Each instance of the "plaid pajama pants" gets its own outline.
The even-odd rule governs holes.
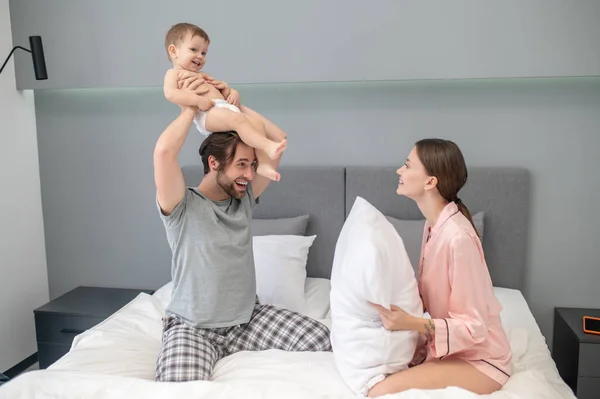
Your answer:
[[[155,380],[163,382],[179,382],[197,380],[210,380],[214,365],[224,357],[240,351],[258,351],[272,349],[291,351],[331,351],[330,336],[329,329],[320,322],[303,315],[269,305],[261,305],[256,303],[251,319],[248,323],[231,327],[208,329],[194,328],[184,323],[179,317],[167,316],[163,319],[163,338],[162,347],[157,362]]]

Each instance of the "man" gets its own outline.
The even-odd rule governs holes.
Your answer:
[[[209,380],[215,363],[223,357],[242,350],[330,351],[329,330],[322,324],[305,316],[272,306],[259,304],[256,297],[256,286],[250,227],[253,208],[271,180],[255,174],[257,163],[254,149],[243,143],[235,132],[213,133],[203,141],[199,151],[203,162],[205,175],[197,188],[186,188],[178,160],[178,154],[185,141],[196,112],[194,107],[183,107],[180,115],[167,128],[158,139],[154,154],[154,161],[157,204],[172,252],[172,269],[173,293],[164,318],[162,347],[157,362],[156,381],[171,381]],[[275,125],[262,116],[270,139],[280,141],[287,136]],[[275,169],[279,163],[278,159],[272,162]]]

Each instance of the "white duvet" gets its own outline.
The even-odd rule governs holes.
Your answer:
[[[242,398],[247,399],[270,398],[357,398],[344,384],[336,370],[331,353],[290,353],[273,350],[262,352],[242,352],[223,359],[215,365],[214,380],[183,383],[158,383],[153,381],[155,364],[160,346],[162,316],[166,298],[160,294],[152,296],[143,293],[119,311],[98,325],[75,338],[70,352],[46,370],[32,371],[22,375],[0,388],[0,398],[85,398],[89,399],[102,398]],[[520,291],[497,289],[496,293],[504,307],[502,318],[514,352],[514,374],[502,390],[486,397],[497,399],[528,398],[576,398],[560,378],[545,342]],[[394,399],[415,398],[474,398],[478,396],[457,388],[448,388],[443,390],[429,391],[413,390],[385,397]],[[327,313],[312,307],[312,316],[318,318]],[[326,298],[328,296],[315,293],[316,297]],[[323,318],[322,322],[329,324],[329,319]]]

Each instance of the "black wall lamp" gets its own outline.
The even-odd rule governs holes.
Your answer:
[[[31,49],[27,49],[23,47],[19,46],[15,46],[11,51],[0,69],[0,73],[4,69],[10,58],[17,48],[28,52],[32,54],[32,58],[33,64],[36,80],[47,80],[47,73],[44,53],[41,36],[30,36],[29,41]]]

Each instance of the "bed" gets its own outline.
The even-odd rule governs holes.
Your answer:
[[[161,318],[169,298],[171,283],[167,282],[152,295],[142,293],[127,305],[98,325],[76,337],[69,352],[47,369],[26,373],[0,388],[0,398],[166,398],[183,397],[206,398],[348,398],[359,397],[348,389],[337,373],[331,353],[291,353],[272,350],[261,352],[240,352],[217,362],[212,380],[183,383],[158,383],[153,381],[155,362],[160,348]],[[459,194],[473,214],[482,213],[484,226],[483,243],[496,295],[503,305],[502,320],[513,350],[513,374],[503,390],[488,396],[497,399],[528,398],[576,398],[560,378],[545,341],[521,291],[527,262],[528,219],[530,178],[527,170],[511,168],[470,168],[468,183]],[[263,195],[254,215],[257,220],[274,220],[310,215],[304,235],[316,237],[306,258],[303,286],[305,314],[330,326],[329,305],[330,278],[336,240],[356,197],[363,197],[388,217],[401,221],[399,232],[407,244],[422,224],[418,210],[412,202],[395,194],[397,179],[394,167],[307,167],[281,167],[282,181],[271,185]],[[393,398],[471,398],[477,396],[457,388],[431,391],[413,390],[389,396]],[[186,183],[196,185],[203,175],[199,166],[184,167]],[[169,265],[148,265],[163,268]]]

